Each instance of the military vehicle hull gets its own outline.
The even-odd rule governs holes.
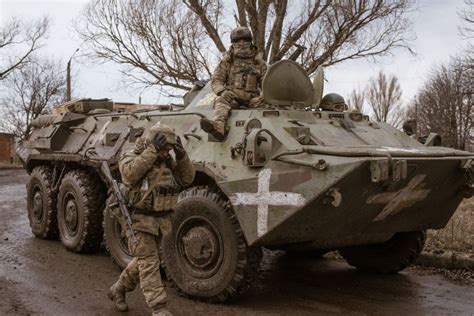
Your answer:
[[[292,62],[279,65],[290,78],[282,83],[266,77],[275,93],[266,97],[269,107],[256,109],[234,109],[228,121],[229,132],[223,142],[217,141],[200,129],[200,118],[212,116],[213,95],[209,85],[203,88],[186,109],[181,111],[150,111],[131,113],[81,113],[77,110],[43,118],[36,122],[32,135],[16,150],[26,169],[32,176],[28,190],[28,212],[33,231],[39,238],[54,238],[59,224],[59,236],[69,251],[88,252],[97,249],[104,231],[107,246],[114,260],[123,267],[130,259],[121,227],[106,207],[107,182],[100,170],[101,161],[108,161],[116,179],[121,180],[116,167],[121,153],[131,149],[137,137],[158,121],[175,128],[196,167],[196,177],[191,187],[183,192],[173,217],[173,232],[164,238],[162,249],[168,275],[182,292],[190,296],[211,301],[224,301],[242,292],[248,285],[258,266],[262,246],[289,250],[305,245],[310,249],[329,250],[340,249],[349,263],[361,269],[379,272],[397,272],[413,261],[423,248],[425,230],[444,227],[462,200],[472,195],[473,153],[440,147],[427,147],[389,125],[370,121],[366,115],[354,112],[324,112],[311,107],[312,94],[298,93],[297,89],[312,90],[313,85]],[[286,89],[292,89],[287,100],[282,100],[280,93]],[[270,68],[269,73],[281,75],[281,70]]]

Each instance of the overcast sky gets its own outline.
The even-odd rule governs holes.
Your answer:
[[[463,0],[420,0],[417,5],[418,9],[411,14],[417,39],[412,43],[417,55],[413,56],[403,51],[395,51],[393,56],[386,57],[381,62],[377,63],[361,60],[349,61],[333,67],[326,69],[326,81],[325,92],[336,92],[346,96],[350,93],[353,88],[364,88],[370,77],[374,76],[381,69],[388,73],[395,74],[400,80],[403,92],[403,98],[405,102],[410,101],[427,76],[431,67],[436,64],[448,62],[449,57],[459,52],[467,43],[460,38],[458,27],[461,22],[457,13],[463,6]],[[46,15],[50,17],[53,23],[47,43],[42,53],[64,60],[64,65],[80,44],[73,34],[72,29],[72,19],[79,14],[87,0],[38,0],[34,1],[14,0],[0,0],[0,24],[4,23],[14,16],[23,19],[33,19]],[[77,73],[73,97],[111,98],[116,101],[138,102],[138,95],[142,94],[142,103],[157,103],[180,102],[179,100],[161,96],[155,91],[143,92],[126,89],[117,67],[113,64],[91,67],[77,61],[73,65],[73,72]]]

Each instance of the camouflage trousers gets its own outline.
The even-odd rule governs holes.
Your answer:
[[[229,116],[230,111],[233,109],[239,108],[239,106],[246,106],[250,108],[256,108],[261,106],[264,104],[262,96],[253,97],[250,101],[246,102],[240,100],[236,98],[230,97],[225,94],[217,97],[214,104],[214,111],[213,115],[214,127],[224,135],[225,125]]]
[[[149,307],[153,308],[167,303],[167,296],[161,279],[160,268],[160,261],[159,250],[161,239],[161,235],[157,236],[137,230],[136,235],[138,243],[133,243],[132,238],[129,238],[128,244],[130,252],[134,257],[120,275],[119,282],[125,287],[126,291],[132,291],[139,282],[146,301]]]

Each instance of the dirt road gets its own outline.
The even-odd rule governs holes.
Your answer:
[[[246,295],[230,304],[214,305],[194,301],[178,296],[174,290],[169,290],[171,306],[176,315],[287,315],[344,314],[364,315],[368,314],[397,315],[474,315],[474,287],[451,282],[440,275],[428,275],[415,269],[391,276],[375,276],[359,273],[344,263],[328,259],[292,259],[279,252],[266,252],[262,264],[262,270],[257,281]],[[26,214],[25,185],[27,177],[22,170],[0,170],[0,315],[116,315],[106,296],[106,289],[119,276],[119,271],[105,253],[90,255],[78,255],[66,251],[58,241],[45,241],[34,238],[30,231]],[[130,297],[131,310],[127,315],[145,315],[149,312],[138,288]]]

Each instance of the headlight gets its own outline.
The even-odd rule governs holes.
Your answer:
[[[253,129],[258,129],[262,128],[262,124],[259,120],[254,118],[255,119],[249,119],[251,120],[247,121],[245,128],[246,131],[249,131]]]

